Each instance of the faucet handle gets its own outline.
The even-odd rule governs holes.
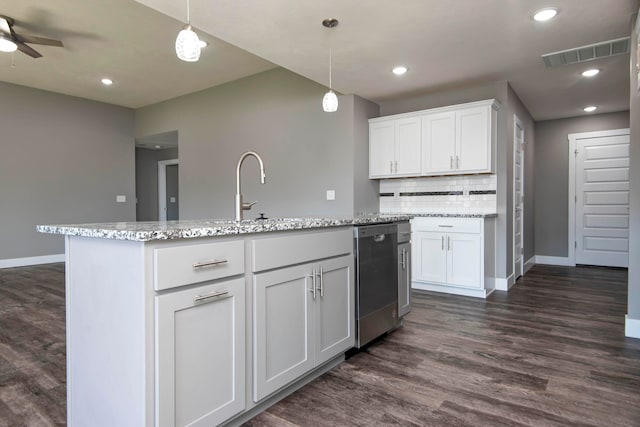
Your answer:
[[[257,202],[258,201],[254,201],[252,202],[243,202],[242,207],[243,210],[250,210],[254,204],[255,205]]]

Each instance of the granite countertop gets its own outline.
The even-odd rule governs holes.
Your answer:
[[[414,216],[406,214],[364,214],[353,217],[301,218],[274,218],[263,220],[245,220],[238,222],[231,220],[187,220],[171,221],[96,223],[88,224],[53,225],[37,225],[37,231],[43,233],[58,234],[118,240],[143,241],[196,238],[294,230],[360,225],[409,220]]]
[[[412,213],[410,214],[405,214],[414,217],[448,217],[469,218],[493,218],[498,216],[497,213]]]

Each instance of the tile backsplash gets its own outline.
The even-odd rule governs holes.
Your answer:
[[[380,181],[380,213],[493,213],[497,212],[496,197],[497,184],[496,175],[465,175],[461,176],[428,177],[400,179],[389,179]]]

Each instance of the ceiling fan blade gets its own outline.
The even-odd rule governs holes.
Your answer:
[[[8,22],[5,17],[0,17],[0,32],[5,33],[3,34],[9,35],[11,34],[11,30],[10,26]]]
[[[63,47],[63,43],[61,41],[52,39],[34,36],[28,35],[24,35],[16,34],[15,36],[20,42],[25,43],[44,45],[53,46]]]
[[[17,45],[18,50],[32,57],[33,58],[39,58],[43,56],[38,52],[32,48],[25,44],[21,42],[20,41]]]

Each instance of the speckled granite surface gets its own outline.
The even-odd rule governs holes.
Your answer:
[[[469,218],[492,218],[497,217],[497,213],[414,213],[410,215],[413,217],[448,217]]]
[[[189,220],[158,222],[125,222],[61,225],[38,225],[36,230],[42,233],[59,234],[108,239],[138,241],[143,241],[177,239],[223,236],[256,233],[333,227],[371,224],[407,220],[411,219],[413,215],[401,214],[396,215],[384,214],[364,214],[354,217],[344,218],[276,218],[264,220],[245,220],[239,223],[229,220]]]

